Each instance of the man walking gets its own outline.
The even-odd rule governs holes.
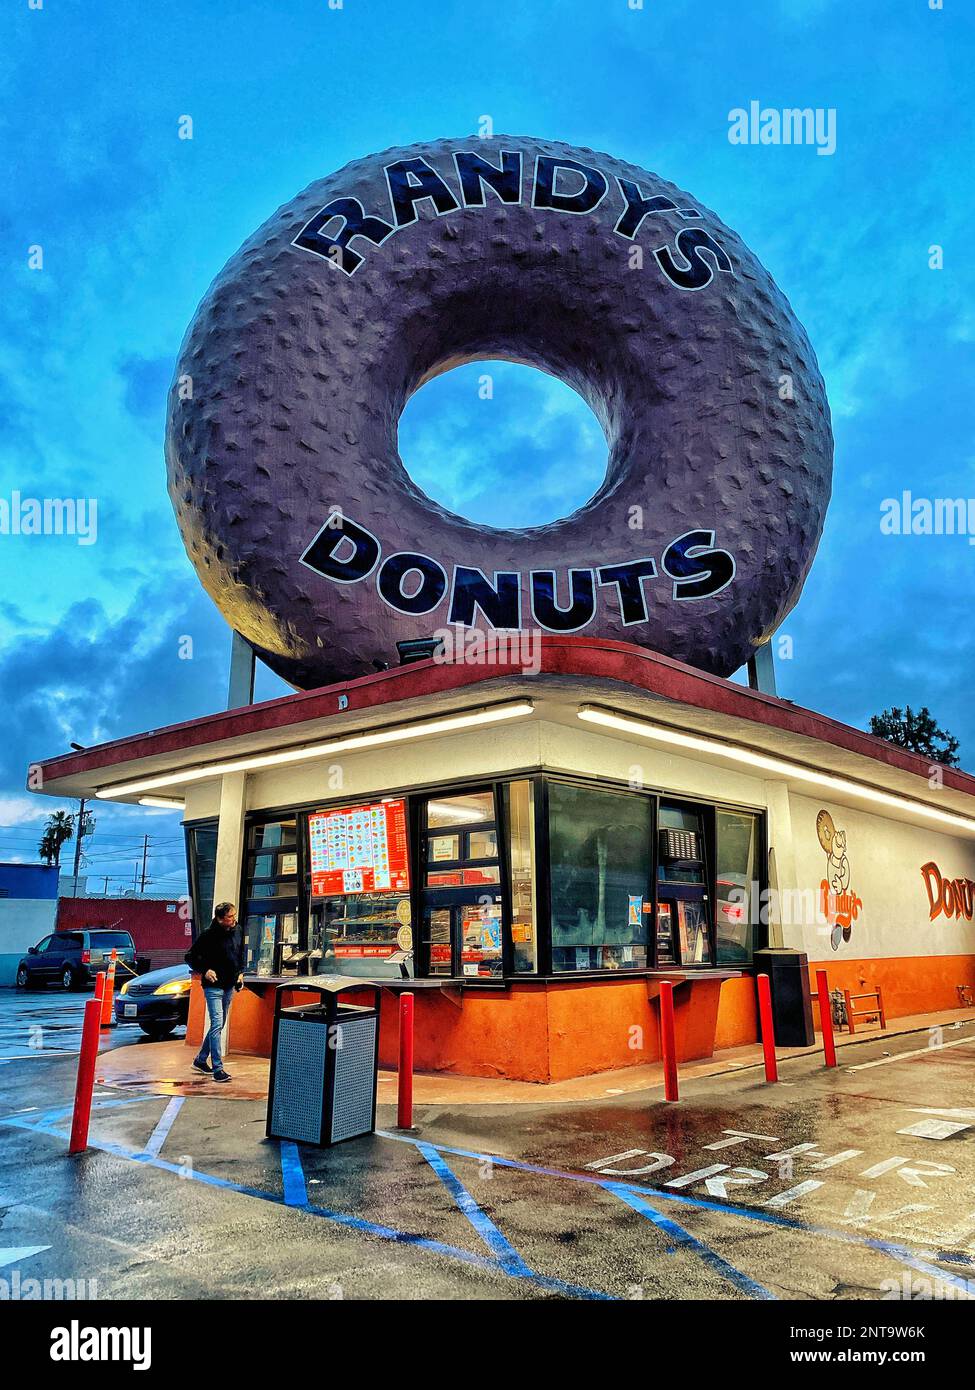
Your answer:
[[[242,987],[241,948],[235,932],[237,919],[235,904],[224,902],[215,906],[212,923],[199,937],[185,956],[192,971],[200,975],[208,1012],[208,1028],[201,1048],[192,1065],[199,1072],[212,1076],[216,1082],[229,1082],[232,1076],[224,1070],[221,1049],[221,1035],[229,1014],[234,992]]]

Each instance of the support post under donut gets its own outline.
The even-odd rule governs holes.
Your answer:
[[[233,709],[252,704],[254,699],[255,670],[256,662],[255,654],[249,643],[235,630],[232,636],[230,671],[227,702],[227,709]]]
[[[748,661],[748,668],[749,687],[760,692],[775,696],[777,693],[773,654],[771,642],[767,642],[755,649],[754,655]]]

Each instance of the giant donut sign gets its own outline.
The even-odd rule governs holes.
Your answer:
[[[824,387],[811,346],[784,297],[741,239],[696,200],[650,172],[588,150],[531,138],[434,141],[364,158],[309,187],[271,217],[228,263],[204,297],[183,344],[170,397],[167,436],[169,487],[183,540],[203,583],[226,617],[274,670],[299,687],[354,676],[396,659],[395,641],[429,636],[444,627],[577,633],[627,640],[727,676],[774,630],[796,601],[818,545],[830,492],[833,442]],[[576,388],[605,428],[609,454],[605,480],[588,503],[556,523],[519,529],[481,527],[441,507],[413,484],[397,453],[397,424],[407,400],[424,382],[462,362],[495,358],[536,365]]]

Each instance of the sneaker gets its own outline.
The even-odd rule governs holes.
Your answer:
[[[213,1072],[209,1062],[200,1060],[199,1058],[195,1058],[192,1063],[193,1069],[201,1073],[209,1075]]]
[[[232,1078],[230,1074],[224,1070],[213,1071],[213,1079],[218,1082],[229,1082]]]

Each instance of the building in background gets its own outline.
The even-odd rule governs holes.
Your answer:
[[[156,969],[182,962],[191,941],[192,928],[185,899],[136,898],[126,897],[104,898],[63,896],[57,903],[56,930],[63,931],[105,928],[129,931],[134,941],[138,960],[146,962],[146,968]]]
[[[14,986],[18,963],[27,950],[55,929],[59,872],[56,866],[13,863],[0,863],[0,986]]]

